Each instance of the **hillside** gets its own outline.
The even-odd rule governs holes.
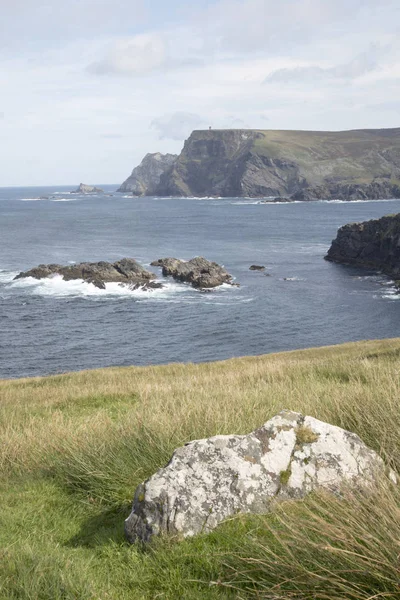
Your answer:
[[[384,483],[370,494],[335,497],[316,495],[303,502],[284,502],[272,515],[234,518],[210,534],[186,540],[159,539],[148,550],[125,543],[122,521],[129,514],[135,486],[168,462],[173,450],[185,442],[216,434],[250,432],[283,408],[299,411],[355,432],[399,471],[400,467],[400,414],[398,410],[400,339],[372,341],[201,364],[113,368],[41,378],[0,381],[0,557],[0,598],[6,600],[136,600],[185,600],[321,598],[363,600],[374,597],[399,599],[398,564],[400,529],[400,490]]]
[[[343,199],[400,197],[400,128],[395,129],[359,130],[338,132],[258,130],[218,130],[194,131],[185,143],[182,152],[172,166],[162,174],[155,193],[167,196],[208,196],[237,197],[288,196],[299,193],[298,199],[338,198]]]

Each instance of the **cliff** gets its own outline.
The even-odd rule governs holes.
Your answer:
[[[155,191],[160,181],[160,177],[166,170],[170,168],[177,159],[177,155],[172,154],[150,153],[145,156],[140,165],[133,169],[131,174],[118,190],[118,192],[131,192],[134,196],[151,195]]]
[[[325,258],[330,261],[366,267],[381,271],[395,278],[400,280],[400,214],[383,216],[382,218],[365,222],[347,224],[340,228]]]
[[[299,195],[298,199],[338,198],[343,199],[400,197],[400,128],[395,129],[361,130],[338,132],[258,130],[218,130],[194,131],[185,143],[181,154],[161,176],[155,194],[169,196],[194,196],[251,197]]]

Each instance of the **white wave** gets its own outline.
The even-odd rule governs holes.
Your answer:
[[[395,292],[390,292],[382,295],[380,297],[384,299],[396,300],[400,300],[400,294]],[[374,298],[377,298],[377,296],[374,296]]]
[[[56,199],[50,198],[49,201],[54,202],[74,202],[78,200],[78,198],[73,198],[69,199],[65,198],[58,198]]]
[[[23,289],[34,295],[60,297],[96,297],[100,298],[113,297],[120,297],[143,299],[169,299],[171,295],[183,294],[189,292],[187,291],[198,293],[186,284],[182,284],[170,281],[161,281],[164,287],[159,289],[150,290],[146,291],[142,289],[134,290],[122,284],[110,282],[105,284],[106,289],[100,289],[93,285],[82,280],[77,280],[65,281],[61,275],[54,275],[54,276],[38,280],[31,277],[20,279],[12,282],[11,287],[18,289]]]
[[[56,192],[52,192],[51,195],[68,195],[73,193],[74,192],[66,191],[65,192],[59,191],[54,191]]]
[[[305,280],[307,279],[294,276],[295,277],[286,277],[282,279],[285,281],[307,281]]]
[[[0,283],[9,283],[13,281],[14,279],[19,273],[18,271],[14,271],[0,270]]]
[[[131,298],[145,300],[156,300],[180,302],[185,301],[191,302],[203,297],[209,300],[225,295],[226,291],[236,289],[228,284],[224,284],[212,290],[207,294],[193,288],[189,284],[179,283],[166,279],[158,280],[163,284],[163,288],[151,290],[133,290],[124,284],[116,283],[105,283],[106,289],[100,289],[90,283],[80,280],[65,281],[61,275],[56,275],[39,280],[31,277],[24,278],[12,281],[17,273],[9,273],[5,281],[11,289],[23,290],[31,295],[42,296],[81,298]]]
[[[399,199],[393,198],[389,199],[368,199],[362,200],[364,199],[350,200],[341,200],[337,199],[327,200],[317,200],[313,202],[317,202],[322,203],[339,204],[343,204],[364,203],[372,203],[377,202],[381,203],[384,202],[388,202],[399,201]]]
[[[177,200],[224,200],[228,199],[224,197],[216,197],[212,196],[212,197],[208,196],[200,197],[173,197],[175,196],[162,197],[154,196],[153,199],[158,200],[172,200],[170,199]]]

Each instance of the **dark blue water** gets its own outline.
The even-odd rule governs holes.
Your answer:
[[[203,361],[366,339],[400,336],[400,303],[393,287],[385,277],[326,262],[323,258],[338,227],[348,222],[364,220],[400,211],[400,202],[261,204],[246,200],[133,199],[121,195],[84,197],[61,193],[70,188],[0,189],[0,377],[6,378],[46,374],[113,365],[142,365],[183,361]],[[103,260],[114,261],[122,257],[133,257],[146,266],[154,259],[167,256],[189,259],[198,254],[223,264],[241,284],[240,288],[225,286],[206,295],[183,284],[168,282],[166,289],[150,292],[133,292],[112,283],[105,292],[83,282],[65,282],[61,279],[12,281],[16,273],[41,263]],[[254,263],[266,265],[269,276],[248,269]],[[39,196],[60,192],[48,200],[34,200]]]

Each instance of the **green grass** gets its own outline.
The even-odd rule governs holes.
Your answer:
[[[168,461],[173,450],[189,440],[216,434],[249,432],[284,408],[302,412],[354,431],[400,472],[400,369],[400,339],[368,342],[204,364],[98,370],[45,378],[0,382],[0,599],[44,600],[213,599],[238,598],[368,600],[374,598],[400,598],[400,490],[384,481],[368,496],[345,490],[341,499],[320,494],[301,502],[288,502],[275,507],[270,515],[234,518],[212,533],[185,540],[158,539],[147,548],[126,544],[122,523],[129,513],[135,486]],[[299,445],[311,442],[306,429],[299,434]]]

